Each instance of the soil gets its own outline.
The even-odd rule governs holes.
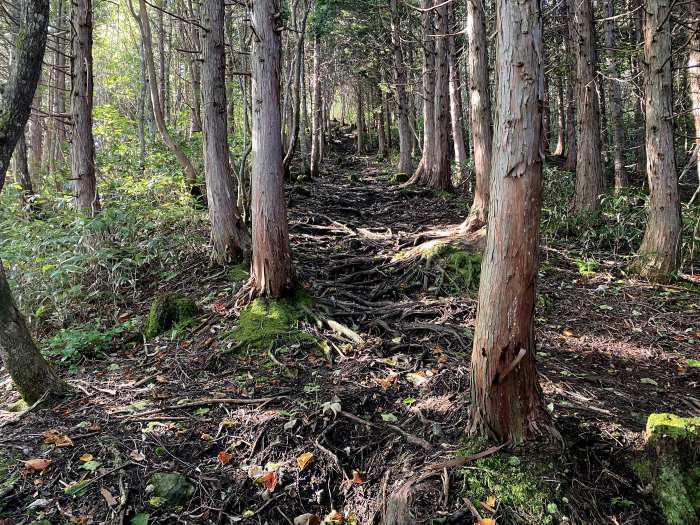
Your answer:
[[[0,490],[0,524],[17,525],[48,518],[48,523],[129,524],[138,512],[148,513],[151,524],[291,523],[305,513],[363,524],[384,523],[387,504],[400,487],[439,462],[452,459],[464,445],[468,423],[470,334],[475,322],[476,297],[450,295],[434,285],[438,276],[419,261],[396,262],[396,254],[458,224],[467,214],[465,194],[448,195],[390,184],[391,170],[371,157],[354,157],[342,142],[317,181],[289,184],[290,236],[299,282],[313,298],[316,317],[332,319],[360,335],[361,342],[310,318],[300,326],[325,344],[303,342],[269,350],[237,350],[227,335],[235,326],[239,307],[231,300],[236,289],[221,268],[209,266],[205,252],[183,255],[182,271],[171,281],[144,287],[142,299],[124,310],[124,316],[145,315],[149,301],[157,292],[176,291],[196,298],[205,315],[182,337],[124,343],[107,356],[83,360],[77,372],[66,376],[75,393],[66,399],[42,403],[21,417],[0,411],[0,473],[15,481],[9,490]],[[700,416],[700,369],[687,366],[689,359],[698,359],[700,308],[698,294],[679,284],[659,286],[624,275],[625,257],[602,254],[600,267],[586,277],[579,272],[577,247],[550,239],[542,246],[537,315],[538,363],[546,402],[563,440],[563,447],[551,445],[544,450],[556,464],[547,481],[557,484],[559,507],[556,523],[567,517],[570,523],[656,524],[662,521],[649,495],[633,474],[630,461],[642,450],[646,417],[654,411]],[[463,489],[459,467],[417,483],[411,505],[412,523],[473,523],[468,490]],[[186,475],[196,490],[181,509],[153,506],[147,484],[152,473],[174,471]],[[497,507],[492,515],[500,524],[517,523],[517,510]],[[17,461],[35,458],[51,459],[49,467],[37,473]],[[18,399],[7,378],[1,375],[3,406]],[[71,443],[45,444],[46,432],[53,429]],[[65,488],[82,479],[88,483],[75,495],[66,494]],[[100,463],[93,472],[85,469],[87,454]]]

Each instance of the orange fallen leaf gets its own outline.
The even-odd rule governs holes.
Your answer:
[[[222,303],[214,303],[212,306],[212,310],[217,314],[222,316],[227,314],[228,311],[226,305]]]
[[[278,475],[274,472],[267,472],[258,478],[256,481],[260,484],[267,490],[270,492],[274,491],[277,485],[278,481]]]
[[[353,470],[352,475],[352,479],[353,483],[359,484],[363,484],[365,481],[362,477],[361,473],[357,470]]]
[[[491,518],[482,518],[478,520],[477,525],[497,525],[495,519]]]
[[[60,433],[55,430],[49,430],[43,434],[45,444],[52,444],[60,448],[73,446],[73,442],[70,437]]]
[[[49,459],[39,458],[34,459],[30,459],[23,462],[26,468],[36,472],[41,472],[47,469],[53,462],[53,461]]]
[[[447,363],[449,359],[447,355],[445,354],[440,354],[437,360],[438,363],[443,364]]]
[[[492,509],[495,508],[496,504],[496,496],[494,495],[489,495],[483,503],[488,507]]]
[[[336,523],[342,523],[344,520],[344,516],[340,513],[338,511],[332,510],[326,517],[324,521],[330,521]]]
[[[314,457],[313,453],[309,452],[305,452],[298,456],[297,459],[297,463],[299,467],[300,470],[303,471],[307,465],[312,459]]]
[[[225,451],[220,451],[218,454],[218,458],[224,466],[231,462],[233,455]]]
[[[115,506],[118,502],[118,501],[106,488],[102,487],[101,489],[100,487],[100,493],[109,507]]]
[[[376,379],[376,381],[384,390],[388,390],[398,377],[398,375],[390,375],[385,378],[381,379]]]
[[[569,329],[565,329],[564,331],[563,329],[562,335],[566,337],[577,337],[574,332]]]
[[[93,455],[88,453],[81,455],[79,458],[80,461],[84,462],[88,462],[92,460],[93,460]]]

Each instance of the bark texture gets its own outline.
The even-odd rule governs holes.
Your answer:
[[[236,205],[237,200],[236,191],[230,165],[230,156],[227,133],[227,109],[225,79],[224,6],[223,0],[205,0],[202,12],[202,22],[206,29],[202,33],[203,67],[204,81],[202,85],[205,176],[206,180],[208,211],[211,223],[212,258],[221,264],[240,260],[246,256],[250,249],[250,240]]]
[[[645,104],[646,120],[646,168],[650,191],[649,216],[643,240],[632,268],[652,280],[666,281],[678,270],[680,254],[681,216],[673,142],[672,105],[672,45],[670,17],[671,0],[645,0],[644,43]]]
[[[396,87],[398,125],[399,131],[399,162],[397,167],[398,173],[407,174],[412,173],[412,160],[413,138],[409,117],[409,100],[406,88],[407,77],[403,59],[400,35],[400,21],[397,0],[390,0],[391,20],[391,35],[393,51],[393,61],[394,79]],[[391,123],[389,119],[387,128],[390,136],[391,130]],[[390,119],[390,114],[388,111],[386,116]]]
[[[255,0],[251,13],[251,22],[253,26],[252,95],[253,102],[252,143],[253,158],[252,175],[252,240],[253,252],[251,276],[256,292],[261,295],[280,296],[292,286],[292,265],[289,242],[286,206],[283,183],[280,95],[280,78],[282,9],[279,0]]]
[[[694,119],[696,165],[698,181],[698,188],[700,188],[700,0],[691,0],[691,15],[696,22],[692,27],[693,31],[689,47],[688,68],[688,80],[693,119]]]
[[[577,143],[575,208],[577,212],[591,213],[599,209],[600,197],[604,190],[604,180],[601,159],[602,149],[600,131],[600,108],[596,85],[595,39],[592,0],[573,0],[573,22],[574,30],[573,41],[577,67],[576,82],[576,131]]]
[[[22,0],[19,4],[19,24],[14,59],[9,69],[6,83],[0,97],[0,190],[2,189],[12,153],[30,115],[31,103],[39,80],[46,42],[49,13],[49,0]],[[46,393],[62,394],[65,387],[42,356],[35,344],[23,318],[15,305],[1,260],[0,263],[0,358],[22,396],[29,403],[33,403]]]
[[[315,36],[313,45],[314,53],[313,61],[312,88],[312,139],[310,165],[310,171],[311,177],[315,177],[319,175],[320,169],[322,132],[321,128],[322,124],[321,120],[322,116],[321,97],[320,66],[320,53],[321,53],[319,36]]]
[[[72,45],[71,68],[71,109],[72,125],[71,148],[71,175],[75,207],[87,216],[94,217],[100,210],[100,202],[97,190],[95,162],[95,147],[92,126],[93,92],[93,71],[92,48],[93,37],[92,0],[73,0],[71,15]]]
[[[455,32],[454,21],[454,6],[448,4],[449,24],[447,42],[448,47],[449,85],[450,107],[450,112],[452,132],[452,137],[454,148],[454,156],[460,176],[460,181],[462,181],[466,173],[467,153],[463,129],[463,111],[461,97],[461,82],[459,68],[459,57],[456,48],[454,32]]]
[[[541,21],[538,0],[526,0],[515,3],[509,0],[497,0],[498,74],[496,142],[492,170],[489,220],[479,291],[479,303],[472,356],[471,381],[472,431],[490,436],[500,442],[519,443],[550,431],[549,417],[543,405],[535,361],[534,312],[535,307],[542,167],[542,105],[543,95]]]
[[[469,216],[463,226],[468,231],[474,231],[486,224],[489,204],[489,200],[492,146],[493,137],[490,95],[488,76],[488,53],[483,0],[467,0],[467,21],[466,32],[469,45],[469,54],[467,64],[467,73],[469,84],[470,113],[474,154],[475,182],[475,193]]]

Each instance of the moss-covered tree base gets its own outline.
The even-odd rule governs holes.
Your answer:
[[[315,339],[311,334],[299,330],[299,322],[308,317],[307,311],[314,301],[302,291],[298,291],[289,298],[279,299],[257,298],[241,312],[237,327],[229,334],[239,347],[250,349],[270,350],[276,346],[306,341],[314,343]]]
[[[144,335],[150,339],[174,327],[181,326],[194,318],[199,311],[196,303],[192,300],[179,294],[171,293],[160,295],[152,302],[144,330]]]
[[[668,525],[687,525],[700,523],[700,418],[683,418],[669,413],[656,413],[650,415],[647,421],[645,457],[635,463],[634,468],[640,480],[650,488],[665,518]]]

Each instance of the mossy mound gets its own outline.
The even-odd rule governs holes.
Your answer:
[[[192,320],[198,314],[198,307],[194,301],[181,295],[173,293],[168,293],[159,296],[152,302],[144,331],[145,336],[150,339],[164,332],[169,329],[183,325]]]
[[[269,350],[277,346],[296,343],[305,341],[314,342],[315,338],[311,335],[298,329],[299,322],[307,317],[307,309],[313,304],[313,300],[302,291],[298,291],[291,298],[277,299],[257,298],[241,312],[237,327],[230,334],[238,346],[251,349]]]
[[[648,417],[646,429],[646,444],[645,457],[634,464],[634,470],[640,480],[649,486],[665,518],[668,525],[685,525],[693,523],[700,523],[700,417],[684,418],[668,413],[655,413]]]
[[[409,174],[399,172],[394,174],[390,177],[389,182],[393,184],[402,184],[407,182],[410,178]]]
[[[249,270],[249,266],[245,264],[241,263],[242,264],[237,264],[230,267],[227,273],[228,277],[231,282],[238,283],[244,283],[249,279],[250,275]]]
[[[152,487],[152,496],[150,500],[151,504],[155,506],[159,506],[163,505],[173,507],[182,506],[191,498],[195,491],[194,485],[184,476],[176,472],[163,472],[153,474],[149,480],[149,486]]]
[[[499,511],[495,517],[497,522],[520,524],[545,525],[559,523],[563,517],[562,499],[552,490],[553,484],[545,482],[555,477],[558,470],[557,466],[549,463],[550,457],[536,457],[530,454],[526,457],[501,452],[469,463],[461,470],[462,480],[461,493],[478,507],[480,502],[495,501]],[[481,439],[467,439],[458,455],[467,456],[481,452],[491,445],[485,440]]]
[[[454,294],[472,296],[478,292],[482,257],[479,253],[466,251],[449,244],[437,244],[421,254],[428,266],[437,266],[441,268],[442,272],[436,286]]]

